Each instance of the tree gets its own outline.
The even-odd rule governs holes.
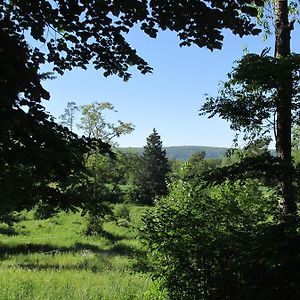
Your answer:
[[[122,135],[129,134],[134,130],[134,126],[132,123],[128,123],[118,120],[118,125],[110,123],[105,120],[104,111],[106,110],[114,112],[117,112],[112,104],[108,102],[93,102],[93,103],[81,106],[80,109],[82,114],[81,119],[81,123],[77,125],[79,129],[81,129],[86,136],[101,140],[112,145],[116,145],[113,139]]]
[[[284,73],[283,80],[278,83],[277,90],[276,109],[277,116],[276,125],[276,152],[282,170],[288,169],[284,177],[279,178],[278,183],[282,193],[282,206],[285,214],[295,216],[297,211],[296,202],[296,197],[293,185],[294,178],[292,168],[291,152],[292,148],[291,137],[293,96],[294,92],[294,78],[293,74],[296,71],[292,68],[287,68]],[[275,57],[279,60],[283,60],[291,56],[290,42],[291,36],[291,30],[293,30],[293,22],[290,23],[288,17],[288,1],[281,1],[275,1]],[[299,63],[299,56],[298,58],[298,65]]]
[[[62,125],[67,127],[69,130],[73,132],[74,121],[75,117],[75,112],[78,111],[79,108],[78,107],[74,101],[70,102],[68,102],[63,114],[60,116],[61,122]]]
[[[147,139],[147,143],[144,147],[144,151],[141,160],[141,164],[138,173],[137,184],[139,192],[138,201],[142,203],[153,204],[156,197],[159,196],[163,196],[167,194],[167,185],[166,181],[168,172],[170,171],[170,167],[166,155],[166,151],[162,149],[162,142],[159,135],[154,128],[153,131]]]
[[[200,151],[196,152],[193,152],[188,161],[189,163],[189,172],[190,172],[192,176],[195,176],[197,174],[203,173],[207,168],[209,166],[207,166],[205,157],[206,155],[205,151]]]
[[[102,232],[102,223],[105,213],[109,211],[107,203],[118,201],[121,196],[118,181],[122,179],[123,175],[123,171],[119,170],[119,160],[120,156],[114,153],[113,157],[102,155],[101,149],[95,145],[92,151],[85,158],[85,164],[89,173],[86,181],[87,193],[89,196],[85,206],[85,211],[89,213],[89,219],[87,231],[85,231],[89,234]],[[91,138],[95,141],[100,140],[110,145],[116,145],[113,139],[121,135],[131,133],[134,129],[133,124],[118,121],[118,125],[105,121],[104,110],[117,112],[112,104],[107,102],[94,102],[80,107],[81,114],[81,118],[78,126],[88,138]]]
[[[82,114],[81,119],[81,123],[77,125],[83,132],[87,136],[96,140],[100,140],[112,145],[116,146],[116,142],[113,142],[113,139],[122,135],[131,133],[134,129],[134,125],[131,123],[126,123],[119,120],[117,125],[107,122],[104,117],[104,112],[105,110],[117,112],[112,104],[108,102],[93,102],[93,103],[81,106],[80,109]],[[107,184],[116,179],[114,178],[119,176],[112,170],[116,169],[112,166],[116,163],[112,162],[112,157],[105,157],[101,154],[101,150],[95,147],[93,152],[86,158],[86,164],[92,175],[93,194],[92,192],[93,203],[105,198],[108,200],[109,196],[114,196],[109,191]],[[112,191],[114,191],[116,186],[114,183],[113,186]]]
[[[138,188],[136,184],[136,180],[137,176],[139,170],[141,157],[136,151],[130,150],[123,151],[123,150],[116,151],[117,157],[115,167],[115,175],[114,180],[115,184],[113,188],[115,190],[119,189],[120,193],[120,201],[128,203],[136,203],[138,196]]]
[[[275,176],[281,197],[280,204],[285,221],[296,218],[296,196],[293,185],[295,173],[292,162],[291,152],[292,148],[291,139],[292,122],[299,122],[299,79],[300,55],[290,53],[290,44],[291,32],[293,28],[294,21],[289,21],[288,14],[288,1],[275,0],[275,57],[268,56],[268,50],[263,50],[261,55],[253,54],[245,55],[229,75],[229,81],[225,83],[218,98],[208,97],[206,104],[202,108],[202,113],[208,113],[211,117],[217,114],[223,118],[230,121],[232,129],[245,131],[252,140],[262,137],[273,130],[276,143],[276,159],[269,156],[268,163],[272,165],[270,176]]]

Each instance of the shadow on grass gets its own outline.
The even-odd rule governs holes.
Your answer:
[[[96,245],[87,243],[77,242],[72,246],[57,246],[50,244],[42,244],[34,243],[11,245],[0,242],[0,259],[5,259],[9,255],[27,254],[38,253],[49,255],[53,255],[65,253],[71,253],[75,254],[81,251],[87,250],[96,255],[117,256],[137,257],[145,255],[144,251],[135,248],[124,244],[114,244],[108,249],[103,249]]]
[[[145,252],[141,250],[135,248],[124,244],[115,244],[108,249],[102,249],[96,245],[85,243],[78,242],[74,244],[74,249],[78,251],[79,250],[88,250],[94,253],[95,254],[100,254],[108,256],[118,256],[137,257],[142,256],[146,253]]]
[[[21,268],[42,270],[45,269],[52,269],[57,270],[62,269],[79,270],[84,269],[96,272],[105,266],[110,269],[109,261],[112,257],[121,256],[129,258],[134,258],[136,262],[133,267],[136,271],[136,264],[139,266],[145,260],[146,252],[133,246],[127,245],[121,241],[126,239],[126,237],[106,231],[103,231],[99,237],[103,237],[111,242],[111,246],[103,248],[94,244],[86,242],[77,242],[70,246],[59,246],[49,243],[37,243],[13,244],[2,242],[0,241],[0,260],[11,259],[11,256],[24,255],[28,255],[38,253],[45,255],[54,255],[52,256],[68,253],[75,255],[84,256],[85,251],[95,255],[94,258],[97,263],[90,261],[90,258],[85,258],[83,264],[82,262],[73,264],[65,264],[65,265],[53,263],[49,260],[49,264],[37,261],[36,262],[26,261],[26,257],[22,262],[17,263]]]
[[[7,255],[29,254],[34,253],[39,253],[52,254],[70,252],[71,248],[67,247],[56,247],[50,244],[43,244],[31,243],[27,244],[9,245],[2,243],[0,243],[0,257],[1,259],[5,259]]]
[[[104,229],[101,235],[103,237],[113,242],[119,241],[121,240],[125,238],[123,237],[122,236],[111,233],[105,230]]]
[[[99,247],[99,246],[87,243],[77,242],[72,246],[57,246],[50,244],[45,244],[31,243],[25,244],[11,245],[5,244],[0,242],[0,258],[4,259],[3,258],[7,255],[25,254],[36,253],[55,254],[62,253],[66,253],[70,252],[75,253],[82,250],[88,250],[95,254],[103,254],[117,256],[115,255],[130,256],[134,256],[145,253],[140,250],[130,246],[122,244],[114,244],[110,249],[104,250]]]
[[[2,227],[1,225],[0,230],[0,234],[7,235],[7,236],[18,235],[18,233],[14,228],[10,227]]]
[[[34,261],[24,258],[24,260],[14,264],[21,268],[33,270],[45,270],[49,269],[56,270],[89,270],[93,272],[99,272],[103,270],[115,269],[110,258],[117,256],[124,256],[130,258],[135,258],[138,262],[129,267],[136,271],[138,270],[137,265],[146,257],[145,252],[123,244],[114,244],[110,249],[102,249],[98,246],[93,244],[77,242],[73,246],[67,247],[63,246],[57,247],[50,244],[32,244],[6,245],[0,242],[0,259],[4,261],[7,257],[11,260],[13,255],[29,255],[35,253],[40,253],[45,255],[43,259]],[[45,256],[51,255],[54,256],[59,255],[64,253],[68,253],[72,255],[77,255],[82,257],[77,262],[69,263],[53,263],[50,258],[48,264]],[[95,254],[95,256],[90,256],[83,252],[86,251]]]

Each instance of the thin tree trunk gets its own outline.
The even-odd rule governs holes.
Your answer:
[[[276,125],[277,129],[276,140],[276,152],[277,156],[280,160],[280,174],[278,177],[278,183],[282,196],[280,204],[281,207],[285,216],[293,219],[296,215],[296,196],[293,185],[293,179],[291,151],[291,137],[292,115],[292,92],[293,84],[291,71],[287,70],[282,74],[283,81],[279,85],[277,89],[277,97],[276,101],[277,111],[277,120]],[[290,45],[290,40],[291,26],[288,20],[288,0],[276,0],[275,9],[275,19],[276,39],[275,56],[278,58],[286,57],[291,54]]]

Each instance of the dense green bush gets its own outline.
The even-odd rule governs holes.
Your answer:
[[[144,216],[144,222],[143,235],[148,244],[151,259],[156,275],[168,290],[171,299],[299,299],[300,293],[297,282],[300,278],[300,273],[297,269],[300,264],[299,253],[300,240],[296,233],[289,232],[279,225],[277,210],[277,197],[275,192],[263,186],[259,181],[251,180],[227,182],[217,187],[208,188],[201,182],[196,184],[179,179],[171,185],[169,195],[159,201],[156,207]]]

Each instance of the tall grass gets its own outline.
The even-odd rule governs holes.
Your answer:
[[[130,206],[130,217],[125,226],[120,226],[116,219],[104,222],[104,232],[102,236],[92,236],[88,237],[83,235],[86,225],[86,219],[78,213],[60,213],[46,220],[33,220],[33,212],[23,213],[23,220],[16,224],[13,229],[14,235],[0,234],[0,299],[103,299],[107,300],[130,299],[164,299],[164,295],[159,292],[155,292],[155,286],[151,278],[151,273],[141,270],[139,263],[145,259],[145,250],[136,235],[140,222],[141,215],[145,208]],[[6,233],[3,226],[1,233]]]
[[[16,299],[91,299],[105,299],[109,300],[126,299],[146,299],[148,291],[152,284],[151,279],[146,274],[127,274],[121,271],[115,271],[93,272],[89,270],[64,270],[64,271],[48,269],[44,270],[37,270],[18,268],[11,268],[0,271],[0,291],[1,299],[5,299],[9,300]]]

